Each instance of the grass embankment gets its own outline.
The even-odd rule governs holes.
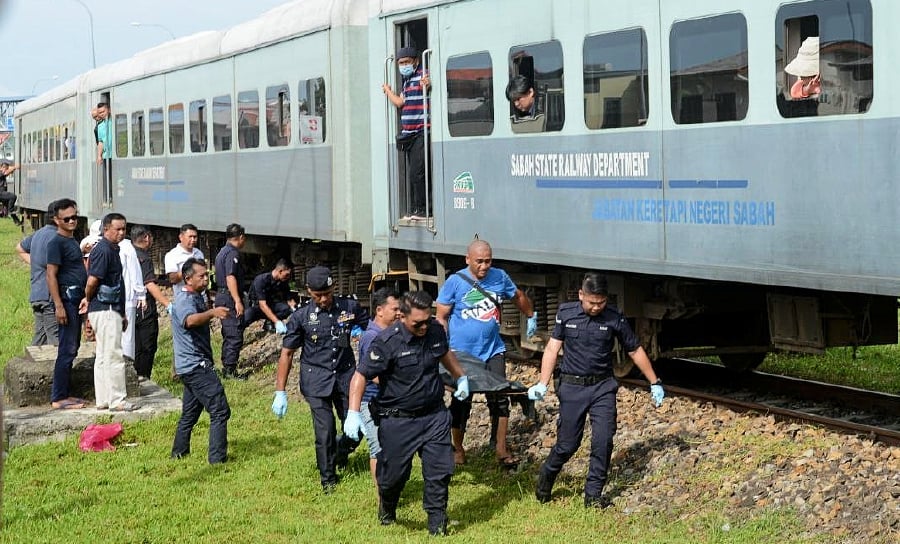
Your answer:
[[[318,483],[310,418],[305,405],[292,395],[287,418],[278,422],[270,413],[274,367],[269,365],[248,383],[225,383],[233,414],[229,427],[229,463],[211,468],[205,460],[209,418],[204,415],[195,430],[192,455],[176,462],[168,458],[178,414],[126,426],[115,453],[87,454],[78,451],[76,436],[60,443],[16,448],[5,464],[1,543],[104,542],[190,543],[383,542],[427,541],[421,502],[422,482],[417,465],[404,495],[397,525],[383,528],[375,520],[376,500],[364,451],[351,456],[351,469],[333,495],[323,496]],[[811,542],[804,527],[790,513],[763,510],[735,514],[715,493],[701,502],[676,507],[676,515],[627,514],[617,508],[602,511],[584,510],[579,496],[557,498],[552,505],[540,505],[532,498],[536,466],[524,466],[519,474],[503,475],[496,470],[491,453],[470,456],[470,462],[454,476],[450,492],[450,517],[459,522],[452,527],[452,539],[461,542],[582,542],[699,543]],[[20,235],[10,222],[0,220],[0,304],[2,364],[30,341],[31,314],[27,303],[28,269],[16,259],[13,248]],[[171,339],[164,334],[153,378],[178,395],[181,388],[170,380]],[[653,486],[652,481],[667,477],[665,468],[654,474],[629,475],[627,482],[610,482],[610,487]],[[705,487],[726,475],[720,473],[698,478],[696,489],[684,491],[706,496]],[[733,436],[736,453],[752,446],[738,433]],[[885,376],[896,375],[895,366],[878,358]],[[744,471],[739,462],[717,470]],[[774,445],[778,449],[790,456],[790,445]]]

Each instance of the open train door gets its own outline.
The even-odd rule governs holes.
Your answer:
[[[92,119],[88,122],[93,124],[93,147],[85,157],[93,163],[91,168],[92,176],[92,198],[99,215],[103,215],[102,209],[112,209],[114,200],[113,181],[113,163],[112,158],[115,152],[115,139],[117,135],[113,123],[114,114],[111,110],[111,98],[109,90],[92,93],[91,114]],[[121,137],[128,137],[122,133]],[[105,104],[105,108],[100,106]]]
[[[433,87],[440,84],[440,61],[437,52],[437,9],[432,9],[392,16],[385,21],[388,54],[384,61],[383,81],[398,95],[402,93],[406,79],[400,74],[397,52],[402,48],[413,48],[418,55],[414,82],[419,68],[429,77],[430,85],[425,92],[425,99],[419,104],[414,99],[412,112],[401,117],[401,109],[385,97],[385,133],[388,182],[390,189],[390,210],[392,229],[396,233],[399,227],[420,227],[435,232],[435,206],[439,199],[435,199],[434,193],[441,190],[442,183],[439,174],[442,167],[439,125],[442,118],[440,92]],[[408,137],[410,130],[420,132],[418,136]],[[422,112],[423,119],[416,119],[416,109]],[[424,162],[424,183],[420,180]]]

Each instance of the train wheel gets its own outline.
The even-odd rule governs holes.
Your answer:
[[[764,361],[767,353],[743,353],[723,354],[719,355],[720,360],[725,367],[734,372],[744,372],[752,370],[756,368]]]

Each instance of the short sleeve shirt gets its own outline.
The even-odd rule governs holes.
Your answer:
[[[186,250],[178,243],[174,248],[167,253],[164,258],[165,274],[176,273],[181,273],[181,267],[189,258],[204,259],[204,254],[199,249],[195,248],[191,250]],[[185,286],[183,281],[177,284],[173,287],[176,292]]]
[[[207,311],[206,302],[203,296],[195,292],[182,289],[176,293],[173,309],[171,316],[174,352],[175,372],[179,375],[188,373],[198,367],[201,363],[212,364],[213,359],[210,338],[210,330],[209,323],[189,328],[185,326],[186,319],[191,315]]]
[[[387,409],[396,409],[408,411],[418,411],[440,406],[443,402],[444,384],[439,375],[440,360],[449,349],[443,328],[437,321],[432,321],[422,338],[411,334],[401,322],[397,322],[383,331],[373,340],[367,356],[361,359],[358,370],[368,380],[378,377],[380,390],[377,399],[379,407]]]
[[[140,266],[143,284],[145,285],[156,283],[157,279],[154,269],[151,256],[146,250],[135,246],[135,251],[137,255]],[[144,318],[153,317],[158,316],[155,297],[147,290],[146,297],[146,301],[147,305],[143,315]]]
[[[120,258],[118,246],[114,245],[105,238],[101,238],[91,251],[89,261],[88,275],[98,278],[101,286],[114,287],[119,286],[120,294],[118,303],[112,305],[102,303],[99,299],[99,286],[97,291],[89,302],[88,312],[104,311],[111,309],[125,316],[125,289],[123,277],[123,268]]]
[[[234,276],[237,282],[239,292],[243,289],[244,276],[240,252],[237,248],[229,243],[226,243],[216,256],[215,263],[215,270],[217,286],[220,293],[228,293],[226,282],[227,276]]]
[[[103,144],[102,153],[102,158],[107,159],[111,158],[112,143],[111,126],[111,121],[107,118],[99,122],[96,126],[96,135],[98,142]]]
[[[436,303],[452,306],[449,324],[450,347],[454,350],[466,352],[483,361],[505,351],[505,346],[500,334],[501,309],[497,307],[491,299],[483,294],[471,284],[454,273],[445,282],[437,298]],[[477,282],[481,287],[501,303],[514,298],[517,288],[506,272],[498,268],[490,268],[484,279]],[[458,271],[474,281],[469,269]]]
[[[629,354],[641,345],[625,317],[612,307],[607,306],[599,315],[591,317],[584,310],[580,302],[570,302],[560,305],[551,337],[564,342],[563,358],[559,368],[562,373],[583,376],[610,373],[613,368],[613,353],[614,343],[617,338]]]
[[[50,225],[46,225],[20,242],[22,249],[30,255],[30,276],[31,286],[29,300],[32,303],[51,300],[46,281],[47,251],[49,241],[57,235],[57,227]]]
[[[361,361],[365,359],[368,355],[372,342],[383,329],[373,320],[370,320],[368,326],[361,336],[359,343],[359,356]],[[378,384],[369,380],[366,385],[362,400],[362,402],[368,402],[374,399],[378,392]]]
[[[262,300],[270,304],[278,302],[286,302],[290,293],[288,281],[278,281],[273,277],[271,272],[265,272],[256,276],[252,283],[250,291],[250,299],[255,302]]]
[[[79,244],[74,238],[63,236],[57,232],[56,236],[48,241],[47,250],[47,264],[52,264],[58,266],[57,281],[61,291],[70,286],[78,286],[83,288],[86,284],[87,276]]]

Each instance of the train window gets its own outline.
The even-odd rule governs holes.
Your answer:
[[[42,157],[41,162],[49,162],[49,132],[48,128],[43,130],[42,145]]]
[[[259,105],[258,92],[255,90],[251,91],[246,91],[238,93],[238,135],[239,145],[240,149],[255,148],[259,147]]]
[[[192,152],[206,152],[207,148],[207,121],[206,100],[195,100],[190,103],[189,117],[190,137],[190,147]]]
[[[745,118],[749,104],[748,81],[747,25],[744,16],[738,13],[729,14],[673,23],[670,35],[670,62],[671,108],[674,121],[679,124],[706,123],[741,120]]]
[[[560,42],[555,40],[536,44],[515,46],[510,49],[510,82],[507,88],[507,97],[510,101],[510,115],[513,132],[519,133],[557,131],[562,129],[565,118],[563,76],[563,56]]]
[[[232,116],[231,95],[224,95],[213,98],[213,127],[214,149],[217,151],[227,151],[231,149],[233,137],[232,132]]]
[[[451,136],[467,136],[488,135],[492,133],[494,126],[493,83],[492,62],[489,52],[481,52],[472,54],[458,56],[448,59],[446,72],[448,99],[448,128]]]
[[[145,156],[145,115],[144,111],[132,112],[132,156],[137,157]]]
[[[169,154],[179,154],[184,152],[184,118],[183,103],[177,104],[169,105],[168,109],[169,141]]]
[[[125,158],[128,154],[128,138],[127,133],[128,129],[127,122],[127,114],[116,114],[114,126],[116,146],[116,156],[119,158]]]
[[[60,151],[62,155],[62,160],[69,160],[69,129],[68,125],[63,125],[62,130],[61,138]]]
[[[300,81],[298,89],[298,119],[300,127],[299,134],[301,144],[315,144],[324,142],[326,134],[326,90],[324,78],[319,77]]]
[[[151,108],[148,110],[149,144],[149,152],[152,157],[164,154],[164,116],[163,107]]]
[[[780,85],[775,99],[780,115],[785,118],[863,113],[868,112],[873,96],[872,10],[869,0],[847,0],[839,3],[819,0],[782,6],[776,16],[776,82]]]
[[[647,41],[643,28],[627,30],[585,37],[583,48],[584,100],[584,113],[586,126],[591,129],[627,127],[644,125],[648,117],[648,94]]]
[[[289,144],[291,139],[290,128],[290,93],[288,84],[267,87],[266,92],[266,130],[268,146],[273,147],[285,146]]]

